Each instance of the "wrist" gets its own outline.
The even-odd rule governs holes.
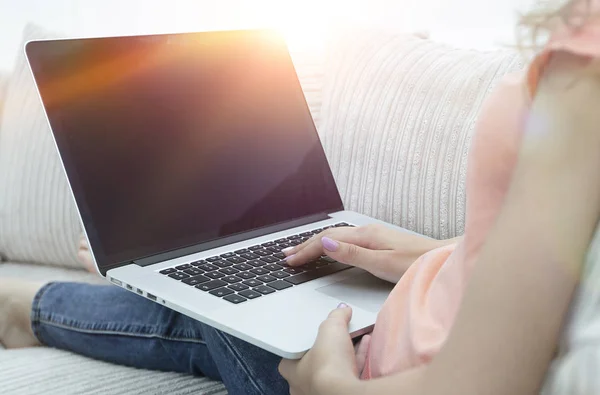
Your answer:
[[[350,380],[343,380],[340,385],[335,392],[335,395],[366,395],[366,387],[367,381],[362,381],[357,377]]]

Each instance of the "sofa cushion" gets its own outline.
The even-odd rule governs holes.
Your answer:
[[[4,117],[0,126],[0,200],[0,256],[7,260],[39,263],[76,268],[81,267],[76,258],[78,239],[81,229],[77,213],[37,92],[24,55],[20,54],[8,88]],[[321,89],[323,74],[322,59],[318,52],[293,51],[292,55],[301,82],[317,122],[321,101]],[[35,26],[27,26],[23,38],[24,42],[37,38],[50,38],[52,35]]]
[[[4,105],[6,93],[6,89],[8,84],[8,75],[1,73],[0,74],[0,122],[1,124],[2,117],[2,113]]]
[[[80,267],[76,257],[79,228],[77,215],[53,140],[22,50],[17,59],[16,67],[9,82],[0,131],[0,190],[4,192],[0,196],[0,253],[7,259],[18,261],[27,261],[73,267]],[[24,31],[23,42],[38,38],[50,38],[52,35],[35,26],[28,26]]]
[[[0,264],[0,278],[14,278],[39,282],[55,282],[59,281],[78,282],[83,282],[95,284],[107,284],[106,280],[98,275],[81,270],[30,263],[18,262],[12,262],[8,261]]]
[[[20,395],[48,395],[109,394],[116,395],[120,394],[219,395],[227,394],[223,385],[208,379],[172,373],[165,373],[133,369],[97,361],[55,349],[45,348],[32,348],[17,350],[0,350],[0,383],[3,394]]]
[[[522,69],[521,56],[514,51],[482,52],[458,49],[412,36],[368,30],[345,35],[335,47],[326,70],[320,134],[346,208],[374,217],[435,238],[450,238],[463,233],[465,221],[465,186],[467,154],[474,126],[483,101],[505,73]]]

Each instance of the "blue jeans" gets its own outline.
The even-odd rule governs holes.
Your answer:
[[[38,340],[45,345],[74,352],[89,357],[109,362],[140,368],[200,375],[223,381],[231,395],[246,394],[289,394],[288,384],[280,375],[277,369],[281,358],[174,311],[114,286],[98,286],[70,283],[52,283],[43,287],[35,297],[32,308],[32,328]]]

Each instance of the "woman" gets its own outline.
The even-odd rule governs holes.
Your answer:
[[[595,65],[600,53],[600,0],[572,0],[554,12],[546,9],[526,20],[535,28],[550,28],[554,37],[523,75],[508,78],[488,101],[478,126],[469,162],[466,234],[463,241],[436,242],[375,227],[331,230],[287,252],[289,265],[300,265],[323,252],[340,261],[363,268],[384,279],[398,283],[378,317],[373,334],[364,338],[355,350],[347,331],[352,309],[342,303],[321,326],[315,347],[301,360],[280,362],[276,356],[115,287],[68,284],[37,285],[0,279],[0,342],[10,347],[46,344],[105,360],[144,368],[183,371],[223,380],[232,394],[326,394],[521,394],[538,392],[555,352],[561,327],[582,271],[584,258],[600,214],[600,155],[596,155],[600,142],[600,113],[593,106],[600,101],[600,72]],[[600,281],[600,271],[592,261],[587,271]]]

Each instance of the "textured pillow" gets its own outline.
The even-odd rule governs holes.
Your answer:
[[[505,73],[522,69],[521,58],[516,52],[502,51],[485,53],[458,49],[412,36],[371,30],[346,35],[334,48],[326,69],[320,134],[346,208],[437,238],[450,238],[464,233],[465,219],[465,182],[468,149],[475,123],[483,101]]]
[[[9,82],[0,131],[0,202],[0,253],[9,260],[51,264],[63,266],[79,267],[76,257],[77,247],[77,238],[80,230],[77,214],[61,166],[34,83],[26,62],[24,54],[20,50],[14,72]],[[54,36],[32,25],[26,27],[23,38],[23,43],[31,39],[48,38]]]
[[[8,88],[4,116],[0,125],[0,201],[0,256],[12,261],[31,262],[80,268],[77,258],[78,237],[81,231],[78,217],[45,116],[24,56],[20,54]],[[291,55],[317,123],[321,104],[321,88],[323,77],[323,61],[319,53],[296,52]],[[23,41],[39,38],[51,38],[52,35],[35,26],[28,26],[25,30]]]

